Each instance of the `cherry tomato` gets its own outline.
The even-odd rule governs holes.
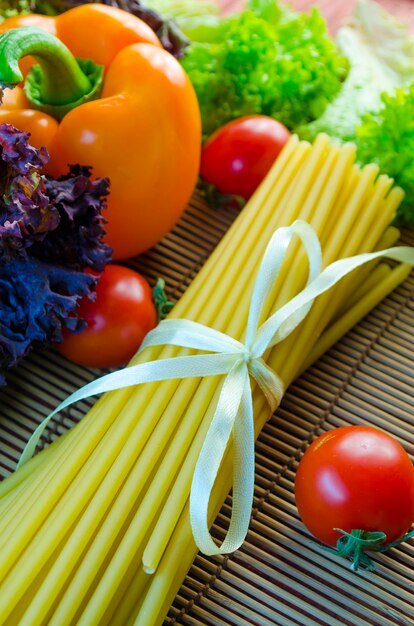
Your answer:
[[[68,331],[64,332],[64,341],[56,346],[60,353],[76,363],[86,366],[103,368],[118,367],[128,362],[137,351],[144,337],[157,324],[157,316],[150,286],[142,276],[130,269],[112,263],[106,267],[96,288],[96,301],[94,302],[85,297],[80,301],[78,315],[87,321],[87,327],[78,334],[73,334]]]
[[[290,137],[288,129],[276,120],[266,116],[252,115],[233,120],[219,129],[208,139],[203,148],[201,160],[200,173],[206,181],[214,185],[220,193],[238,195],[247,200],[252,194],[266,175],[271,166]]]
[[[295,494],[297,507],[304,524],[313,535],[326,544],[334,546],[341,535],[333,529],[338,528],[349,533],[353,530],[360,530],[386,533],[387,543],[395,541],[405,534],[414,520],[414,467],[407,454],[398,442],[386,433],[369,426],[347,426],[328,431],[313,442],[304,455],[299,465],[295,482]]]

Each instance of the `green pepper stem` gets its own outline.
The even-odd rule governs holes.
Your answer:
[[[103,69],[90,61],[79,62],[62,42],[51,34],[36,27],[29,26],[9,30],[0,36],[0,86],[5,87],[14,87],[24,79],[19,66],[19,61],[26,56],[32,56],[38,61],[39,65],[32,68],[27,77],[25,87],[25,93],[32,105],[37,108],[45,110],[59,119],[70,109],[86,101],[97,97],[102,81]],[[85,73],[85,63],[89,64]],[[57,113],[53,111],[53,107],[57,107]]]

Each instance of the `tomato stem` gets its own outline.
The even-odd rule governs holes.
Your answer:
[[[168,299],[168,297],[165,292],[165,282],[162,278],[158,278],[156,284],[153,289],[153,299],[157,312],[157,318],[158,322],[162,321],[168,314],[170,310],[174,307],[174,303]]]
[[[198,190],[204,198],[209,206],[216,209],[231,209],[242,210],[246,202],[241,196],[233,194],[224,194],[218,191],[214,184],[208,182],[201,177],[200,176],[197,185]]]
[[[398,545],[414,536],[414,531],[407,533],[402,537],[396,541],[386,544],[386,534],[382,532],[373,532],[355,529],[349,533],[336,527],[335,530],[343,534],[338,540],[335,549],[326,547],[324,548],[329,552],[351,560],[351,570],[356,571],[361,566],[367,570],[371,570],[375,569],[375,564],[366,552],[378,552],[382,553]]]
[[[74,107],[99,97],[103,76],[103,68],[88,60],[77,60],[63,43],[53,35],[35,27],[27,26],[6,31],[0,38],[0,86],[12,88],[23,80],[23,75],[19,67],[19,60],[30,55],[38,61],[38,65],[34,65],[27,75],[24,87],[25,94],[33,108],[39,109],[51,115],[59,120]]]

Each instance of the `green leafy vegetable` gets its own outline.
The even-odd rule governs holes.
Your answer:
[[[219,10],[218,3],[213,0],[144,0],[146,6],[156,11],[160,14],[167,20],[174,20],[177,24],[182,32],[191,40],[199,41],[205,38],[208,40],[212,32],[214,32],[221,20],[218,14]]]
[[[337,40],[340,48],[350,61],[349,74],[337,96],[318,120],[297,130],[302,138],[313,140],[318,133],[323,132],[342,141],[354,141],[358,146],[357,159],[362,164],[377,162],[382,172],[394,178],[396,183],[404,189],[406,196],[398,211],[396,222],[401,225],[414,225],[414,38],[409,34],[406,26],[387,13],[376,3],[369,0],[359,0],[352,22],[338,31]]]
[[[356,129],[365,113],[376,111],[382,106],[381,96],[383,92],[392,93],[395,88],[408,85],[414,81],[414,38],[408,34],[407,27],[383,10],[380,5],[370,0],[359,0],[352,21],[337,32],[337,42],[340,49],[350,62],[350,70],[341,90],[319,119],[298,131],[302,138],[313,140],[319,132],[324,132],[345,141],[355,140]]]
[[[218,3],[213,0],[147,0],[143,3],[148,7],[158,12],[167,18],[174,19],[179,23],[183,23],[187,20],[195,19],[208,16],[218,15],[219,11]]]
[[[254,0],[250,9],[222,20],[215,29],[211,29],[209,41],[193,41],[186,53],[182,63],[194,85],[200,103],[204,134],[207,135],[230,120],[244,115],[256,113],[274,117],[291,129],[297,126],[318,118],[339,90],[346,73],[347,64],[328,35],[325,22],[315,8],[310,14],[294,13],[266,0]]]
[[[29,0],[0,0],[0,20],[8,18],[23,13],[27,13],[33,11],[34,7],[34,3]]]
[[[398,209],[396,221],[399,225],[414,225],[414,83],[407,89],[399,88],[393,95],[383,94],[382,99],[383,106],[379,111],[368,114],[363,118],[362,123],[356,130],[357,158],[362,164],[377,162],[383,172],[394,178],[396,184],[402,187],[407,195]]]
[[[248,4],[249,9],[255,13],[259,17],[273,24],[277,24],[283,16],[284,12],[286,12],[286,7],[281,5],[275,0],[250,0]]]

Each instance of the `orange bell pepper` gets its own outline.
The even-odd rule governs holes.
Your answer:
[[[18,85],[27,71],[23,89],[18,86],[12,91],[5,89],[3,105],[0,109],[0,122],[8,122],[31,134],[31,141],[35,147],[46,146],[51,156],[48,172],[57,175],[66,173],[68,164],[92,165],[94,177],[109,177],[111,185],[106,218],[107,242],[113,247],[115,259],[131,257],[153,246],[175,225],[188,201],[198,177],[201,140],[201,127],[198,105],[192,85],[177,60],[164,50],[153,31],[141,20],[119,9],[97,4],[86,4],[55,17],[28,15],[7,19],[0,26],[0,83],[4,87]]]

